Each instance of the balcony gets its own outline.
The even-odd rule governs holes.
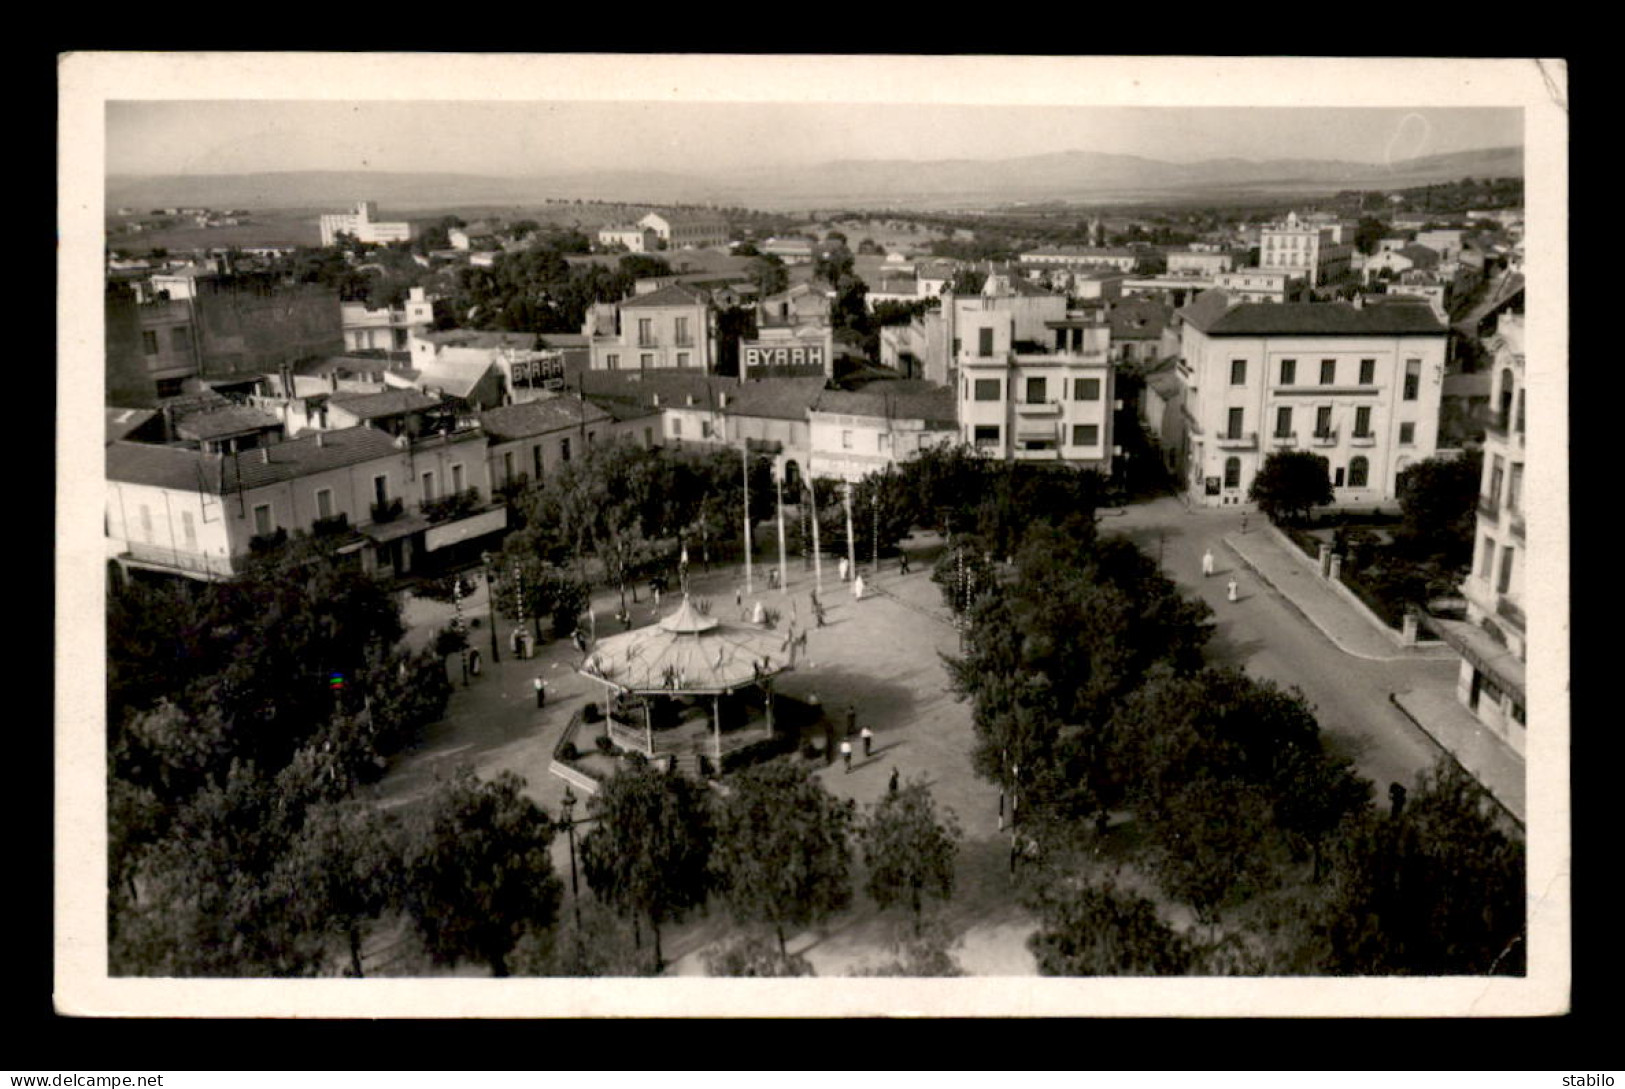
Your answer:
[[[1035,401],[1033,402],[1018,402],[1015,407],[1018,414],[1025,416],[1044,417],[1060,416],[1063,407],[1059,402],[1051,401]]]
[[[1492,523],[1499,523],[1500,513],[1499,500],[1495,497],[1480,495],[1477,502],[1477,512],[1479,517]]]
[[[1376,437],[1375,432],[1358,432],[1351,434],[1350,441],[1350,445],[1354,447],[1370,447],[1376,445]]]
[[[1527,625],[1525,615],[1522,609],[1514,603],[1504,594],[1499,594],[1496,601],[1496,615],[1516,626],[1520,631],[1527,630]]]
[[[475,513],[482,508],[481,496],[478,487],[471,487],[434,499],[426,500],[420,504],[420,513],[429,523],[434,524],[459,518]]]
[[[1522,511],[1514,508],[1509,508],[1509,527],[1513,537],[1524,541],[1526,532],[1524,517]]]
[[[1228,432],[1217,434],[1214,439],[1216,446],[1222,449],[1258,449],[1258,436],[1256,432]]]
[[[403,506],[401,499],[395,498],[372,503],[370,511],[373,524],[384,524],[394,520],[402,514]]]
[[[122,557],[145,568],[154,568],[210,578],[230,578],[235,573],[231,557],[183,551],[136,541],[127,541]]]
[[[1270,437],[1272,442],[1278,446],[1289,447],[1293,447],[1297,445],[1297,432],[1275,432]]]
[[[1335,446],[1338,441],[1338,431],[1334,429],[1316,430],[1311,437],[1311,445],[1319,447]]]

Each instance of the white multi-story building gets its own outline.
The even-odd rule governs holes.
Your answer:
[[[1113,450],[1114,369],[1110,361],[1110,327],[1082,316],[1053,319],[1045,323],[1051,335],[1047,345],[1025,343],[1015,336],[1015,321],[992,305],[961,314],[961,332],[975,335],[962,339],[955,357],[960,438],[987,456],[1010,460],[1055,461],[1111,473]]]
[[[1344,303],[1237,303],[1220,290],[1205,293],[1183,311],[1180,374],[1185,386],[1187,490],[1192,501],[1210,506],[1243,504],[1254,476],[1270,451],[1308,450],[1324,458],[1337,504],[1392,505],[1399,471],[1436,453],[1447,331],[1426,306],[1400,305],[1360,308]]]
[[[1166,256],[1168,272],[1172,274],[1187,273],[1210,276],[1229,271],[1235,267],[1234,256],[1227,251],[1217,250],[1193,250],[1171,251]]]
[[[1258,267],[1267,270],[1284,270],[1302,277],[1314,287],[1339,278],[1349,270],[1353,249],[1352,244],[1334,241],[1337,232],[1331,227],[1300,221],[1295,213],[1290,213],[1282,223],[1265,226],[1260,232],[1260,253]]]
[[[636,253],[654,252],[658,247],[659,236],[652,228],[636,224],[608,225],[599,230],[597,238],[600,244],[607,246],[624,246],[629,252]]]
[[[376,202],[364,201],[357,204],[353,212],[328,214],[321,215],[319,223],[323,247],[333,245],[340,233],[354,236],[359,242],[379,244],[402,241],[410,241],[414,233],[411,223],[403,221],[380,222],[376,220],[377,210]]]
[[[1304,286],[1302,278],[1285,271],[1273,271],[1257,268],[1245,268],[1217,274],[1212,285],[1238,301],[1249,302],[1282,302],[1295,301],[1302,293]]]
[[[652,212],[640,219],[637,226],[650,228],[660,240],[670,249],[719,247],[727,245],[729,232],[727,222],[719,217],[660,213]]]
[[[404,307],[371,309],[363,303],[341,303],[341,318],[346,351],[410,351],[409,340],[413,330],[426,330],[434,324],[434,300],[426,295],[423,287],[411,287]]]
[[[613,304],[594,304],[587,313],[582,332],[589,338],[591,368],[595,370],[631,370],[642,371],[672,369],[708,374],[715,367],[715,314],[708,292],[680,283],[673,283]]]
[[[1467,603],[1467,623],[1437,623],[1446,640],[1462,655],[1457,695],[1473,714],[1522,756],[1525,749],[1527,630],[1523,589],[1527,558],[1525,554],[1525,509],[1523,492],[1525,431],[1525,373],[1522,316],[1504,312],[1487,346],[1493,352],[1491,418],[1486,430],[1472,572],[1462,587]]]
[[[907,460],[923,450],[959,441],[954,390],[926,382],[904,380],[873,382],[858,390],[821,390],[808,410],[812,476],[854,482]]]

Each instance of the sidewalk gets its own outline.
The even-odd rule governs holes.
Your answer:
[[[1344,653],[1369,661],[1445,660],[1456,656],[1447,647],[1402,647],[1374,627],[1372,620],[1360,614],[1265,526],[1251,532],[1226,534],[1221,540],[1241,561]]]
[[[1450,754],[1470,774],[1489,791],[1499,804],[1523,826],[1525,820],[1526,790],[1526,764],[1509,746],[1473,716],[1455,697],[1455,693],[1426,688],[1394,694],[1391,699],[1429,738]]]

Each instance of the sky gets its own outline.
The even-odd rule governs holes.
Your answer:
[[[1298,58],[1155,58],[759,56],[158,54],[94,58],[105,103],[105,168],[111,174],[205,174],[300,170],[440,171],[514,176],[612,169],[702,172],[853,159],[987,159],[1088,149],[1179,162],[1221,157],[1338,159],[1369,163],[1524,143],[1522,100],[1497,93],[1497,85],[1538,83],[1530,63]]]
[[[107,171],[111,174],[205,174],[300,170],[444,171],[512,176],[608,169],[658,169],[683,172],[781,166],[846,159],[991,159],[1088,149],[1179,162],[1222,157],[1338,159],[1374,163],[1478,148],[1522,145],[1522,111],[1511,109],[1137,108],[992,105],[606,102],[213,102],[109,102],[107,112]]]

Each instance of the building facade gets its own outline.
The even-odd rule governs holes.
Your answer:
[[[811,449],[811,472],[814,477],[855,482],[874,472],[885,471],[924,450],[959,442],[954,390],[920,381],[876,381],[858,390],[822,390],[808,412]]]
[[[322,246],[332,246],[340,234],[349,234],[362,243],[383,244],[412,240],[414,234],[412,224],[405,221],[378,221],[376,201],[357,202],[354,211],[321,215],[319,222]]]
[[[649,228],[670,249],[721,247],[727,245],[729,232],[726,221],[716,217],[695,215],[652,212],[640,219],[637,226]]]
[[[1210,506],[1245,504],[1252,480],[1268,454],[1277,450],[1307,450],[1325,459],[1337,505],[1392,505],[1399,471],[1436,453],[1447,332],[1426,307],[1397,305],[1359,309],[1343,303],[1279,304],[1237,303],[1215,290],[1182,310],[1181,361],[1177,367],[1185,387],[1187,492],[1192,502]]]
[[[341,318],[345,352],[377,351],[406,353],[410,351],[409,337],[414,329],[427,329],[434,324],[433,299],[427,297],[422,287],[411,287],[405,305],[399,308],[369,308],[363,303],[341,303]]]
[[[613,304],[596,304],[589,309],[583,329],[590,345],[590,365],[593,370],[678,370],[705,374],[714,371],[716,346],[714,326],[714,313],[707,293],[678,282]]]
[[[1263,227],[1260,232],[1260,252],[1258,268],[1270,270],[1286,271],[1303,278],[1313,287],[1341,278],[1348,273],[1353,253],[1353,245],[1334,241],[1334,228],[1316,223],[1301,221],[1295,213],[1289,213],[1283,222]]]

